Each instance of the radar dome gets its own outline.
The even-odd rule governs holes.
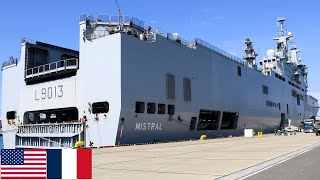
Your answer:
[[[291,37],[292,36],[293,36],[292,32],[288,32],[287,35]]]
[[[267,52],[267,57],[269,58],[274,57],[275,53],[276,52],[272,49],[269,49]]]

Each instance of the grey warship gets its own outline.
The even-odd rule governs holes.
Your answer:
[[[198,38],[191,41],[184,40],[175,33],[169,33],[144,25],[144,21],[128,16],[113,16],[103,15],[95,17],[84,15],[80,17],[79,51],[69,49],[41,42],[23,39],[21,46],[21,57],[4,63],[2,67],[2,101],[1,110],[4,144],[4,148],[56,148],[73,147],[77,141],[84,141],[86,147],[98,147],[131,144],[196,139],[204,133],[209,137],[234,136],[243,134],[243,130],[248,128],[267,133],[284,127],[289,118],[296,127],[305,119],[314,118],[318,112],[319,104],[317,99],[308,94],[308,67],[302,63],[297,45],[289,47],[288,42],[293,39],[293,33],[284,30],[285,19],[282,17],[277,20],[281,30],[275,39],[276,44],[275,49],[268,50],[263,58],[257,63],[257,54],[254,49],[252,39],[248,38],[245,41],[246,48],[243,58],[238,58]]]

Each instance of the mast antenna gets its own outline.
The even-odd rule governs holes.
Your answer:
[[[121,11],[119,5],[118,0],[114,0],[116,1],[116,3],[118,10],[118,19],[119,27],[121,30],[121,26],[120,19],[122,19],[121,16]]]
[[[284,24],[285,18],[283,17],[279,17],[277,21],[277,25],[280,25],[280,32],[281,30],[280,35],[283,36],[285,35]]]

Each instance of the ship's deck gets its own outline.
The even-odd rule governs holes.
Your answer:
[[[94,149],[93,154],[93,179],[111,179],[115,180],[136,179],[151,179],[155,180],[172,179],[214,179],[223,177],[223,179],[236,179],[283,160],[287,159],[307,150],[320,145],[320,138],[313,133],[308,134],[304,133],[298,133],[297,135],[287,136],[283,136],[267,135],[262,138],[248,138],[238,137],[223,139],[216,139],[200,141],[193,141],[159,144],[131,146],[100,149]]]

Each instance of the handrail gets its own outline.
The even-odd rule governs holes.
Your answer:
[[[9,57],[9,60],[8,61],[4,61],[2,65],[2,70],[6,67],[13,65],[17,65],[18,62],[18,58]]]
[[[165,31],[158,29],[160,28],[155,28],[157,29],[153,30],[154,33],[163,37],[167,39],[178,43],[179,44],[184,45],[190,48],[195,48],[195,45],[193,41],[189,41],[178,36],[173,33],[169,33]]]
[[[31,74],[32,78],[34,75],[42,75],[41,73],[45,74],[46,71],[49,74],[53,72],[56,72],[62,70],[66,70],[67,67],[74,67],[74,65],[76,70],[79,67],[78,60],[77,58],[69,58],[71,59],[66,59],[58,61],[51,63],[38,66],[31,68],[26,69],[25,72],[25,76],[30,76]]]
[[[131,23],[136,26],[141,28],[145,28],[144,23],[144,22],[136,18],[129,16],[117,16],[103,15],[99,15],[95,18],[91,17],[93,16],[88,16],[84,14],[80,16],[80,22],[86,20],[90,22],[98,22],[103,23],[101,22],[108,24],[114,24],[116,25],[120,23],[121,24],[129,24]]]
[[[235,61],[241,64],[243,64],[243,60],[207,42],[198,38],[196,38],[191,41],[185,40],[178,36],[173,34],[174,33],[168,33],[164,31],[160,31],[157,27],[153,32],[158,35],[160,35],[168,39],[169,40],[176,42],[179,44],[184,45],[190,48],[194,48],[198,45],[199,45],[215,52],[221,55],[226,57],[231,60]],[[116,25],[121,24],[128,25],[132,26],[141,30],[147,30],[149,26],[145,26],[144,22],[136,18],[128,16],[116,16],[102,15],[98,15],[96,19],[91,16],[83,15],[80,17],[80,21],[82,21],[86,20],[90,22],[102,23],[112,25]],[[91,34],[87,35],[87,38],[91,40],[106,36],[109,34],[104,32],[102,35],[101,33],[95,34]]]
[[[210,44],[205,41],[200,39],[201,38],[197,38],[194,40],[196,45],[200,45],[214,51],[215,52],[219,54],[229,58],[230,59],[238,62],[241,63],[243,62],[243,60],[223,50],[215,46]]]
[[[74,121],[63,122],[57,123],[59,122],[51,123],[47,123],[31,124],[21,124],[15,125],[19,127],[22,126],[48,126],[63,125],[73,125],[84,124],[81,122],[78,121],[80,120],[72,120]]]

